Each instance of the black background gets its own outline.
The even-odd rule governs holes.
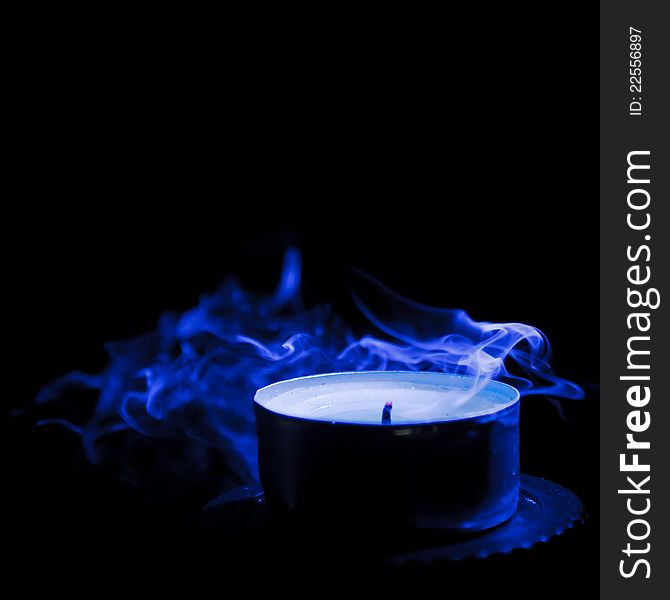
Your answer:
[[[127,36],[77,32],[28,49],[29,67],[19,70],[20,134],[16,149],[20,186],[5,226],[16,236],[6,253],[12,362],[7,470],[13,573],[28,584],[83,586],[88,579],[123,586],[138,577],[151,585],[228,583],[239,576],[247,587],[261,585],[247,553],[228,552],[225,539],[192,526],[200,497],[156,509],[139,490],[129,490],[105,472],[85,465],[76,438],[59,430],[34,427],[31,399],[45,382],[72,368],[94,371],[106,364],[102,343],[150,330],[164,309],[185,309],[232,272],[252,289],[272,289],[280,268],[282,250],[291,244],[303,250],[306,300],[334,302],[342,314],[352,314],[346,291],[346,269],[353,264],[371,272],[400,293],[429,304],[465,308],[477,320],[526,322],[542,329],[553,344],[557,372],[590,387],[598,380],[597,254],[595,45],[585,41],[588,22],[595,35],[595,15],[579,14],[583,36],[573,30],[577,9],[565,5],[561,12],[526,13],[522,9],[453,17],[432,30],[406,22],[393,24],[345,18],[356,34],[327,19],[289,30],[272,23],[247,22],[241,35],[233,19],[221,31],[145,26]],[[597,586],[597,407],[593,392],[586,401],[567,404],[565,422],[546,399],[531,396],[522,403],[522,470],[567,485],[583,499],[591,516],[586,525],[551,544],[490,561],[372,574],[372,580],[449,581],[452,589],[464,584],[537,593],[538,585],[584,597]],[[300,570],[295,564],[286,581],[294,584]]]

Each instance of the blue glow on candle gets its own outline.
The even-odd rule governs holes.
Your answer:
[[[93,412],[82,417],[47,419],[40,423],[60,423],[81,435],[87,458],[94,463],[114,459],[119,445],[106,445],[106,440],[120,436],[178,440],[180,453],[163,456],[176,476],[209,477],[212,450],[221,455],[240,481],[257,481],[255,426],[252,407],[255,390],[274,382],[304,375],[341,371],[386,370],[432,371],[470,375],[483,381],[500,380],[515,386],[523,395],[544,394],[557,398],[583,398],[580,387],[555,375],[549,364],[550,348],[545,336],[535,327],[518,323],[497,324],[473,321],[464,311],[429,308],[401,298],[375,280],[359,273],[354,284],[354,297],[360,309],[385,336],[357,335],[328,305],[304,308],[300,299],[301,257],[296,249],[287,250],[281,279],[274,294],[263,296],[251,294],[233,280],[226,281],[217,291],[202,296],[198,305],[182,314],[165,313],[154,331],[131,340],[106,344],[110,363],[100,374],[70,373],[43,387],[36,402],[63,401],[63,412],[73,389],[87,389],[97,396]]]
[[[337,423],[380,425],[380,409],[382,424],[390,424],[399,425],[412,425],[452,421],[492,415],[519,401],[519,392],[511,386],[497,381],[478,379],[453,373],[398,371],[357,371],[313,375],[281,381],[260,389],[255,393],[255,402],[272,412],[296,418]]]

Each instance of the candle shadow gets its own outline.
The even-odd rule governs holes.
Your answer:
[[[253,546],[258,557],[273,557],[272,561],[286,561],[320,562],[327,560],[333,562],[383,562],[388,558],[413,551],[463,543],[489,534],[495,528],[473,532],[426,529],[418,529],[387,524],[383,518],[378,523],[364,524],[354,515],[341,514],[334,518],[323,515],[300,515],[271,511],[259,487],[252,486],[237,489],[211,501],[203,511],[203,525],[211,532],[224,534],[228,541],[247,547]]]

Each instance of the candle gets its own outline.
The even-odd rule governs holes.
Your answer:
[[[259,469],[268,504],[276,512],[315,519],[362,524],[374,521],[412,527],[466,530],[481,530],[498,524],[514,514],[519,490],[518,438],[519,392],[501,382],[484,382],[468,376],[421,372],[357,372],[311,376],[275,383],[258,391],[254,402],[259,442]]]

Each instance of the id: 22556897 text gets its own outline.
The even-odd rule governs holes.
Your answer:
[[[629,112],[630,116],[640,116],[642,113],[642,31],[629,26],[629,46],[630,50],[629,71],[629,90],[632,96],[632,100],[629,104]]]

